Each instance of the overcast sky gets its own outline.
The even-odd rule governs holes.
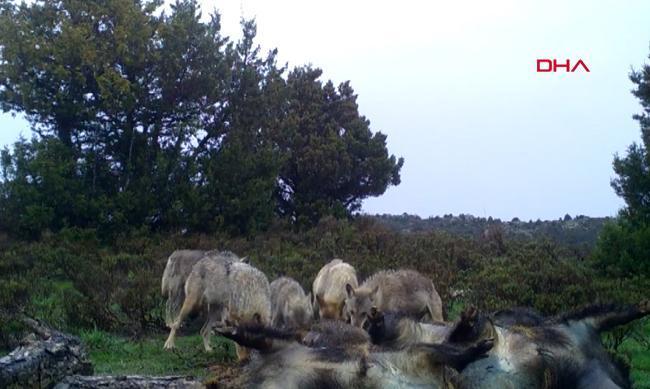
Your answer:
[[[623,204],[610,187],[612,156],[640,138],[639,128],[631,116],[641,110],[630,90],[629,71],[644,64],[650,51],[650,1],[514,0],[438,1],[341,1],[238,0],[202,2],[205,15],[215,8],[221,10],[224,34],[238,38],[240,16],[257,18],[259,43],[266,49],[278,47],[280,60],[292,66],[310,63],[324,70],[324,77],[338,83],[348,79],[359,96],[360,112],[371,121],[371,130],[387,133],[389,152],[405,158],[401,185],[389,189],[383,196],[365,201],[363,209],[369,213],[410,213],[425,216],[462,213],[503,218],[552,219],[568,213],[595,216],[614,215]],[[537,58],[582,59],[592,72],[558,73],[536,73]],[[0,116],[0,144],[10,144],[21,134],[31,136],[26,121],[6,114]]]

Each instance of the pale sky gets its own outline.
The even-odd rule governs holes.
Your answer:
[[[623,204],[610,187],[612,156],[640,138],[639,125],[630,117],[641,109],[631,92],[632,84],[627,77],[631,67],[640,68],[650,52],[650,0],[612,1],[507,0],[443,1],[331,1],[265,0],[203,1],[205,17],[214,8],[221,10],[224,34],[239,37],[239,17],[256,17],[259,43],[266,49],[278,47],[280,60],[292,66],[310,63],[324,70],[324,77],[338,83],[349,79],[359,98],[360,112],[371,121],[371,130],[387,133],[389,152],[405,158],[401,185],[389,189],[383,196],[364,201],[363,211],[370,213],[410,213],[422,216],[465,213],[509,219],[553,219],[565,215],[613,216]],[[581,59],[590,67],[591,73],[536,73],[537,58]],[[26,121],[0,114],[0,145],[12,143],[20,132],[31,137]]]

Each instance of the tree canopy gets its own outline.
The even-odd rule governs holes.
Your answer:
[[[613,162],[613,166],[616,176],[611,183],[617,195],[624,199],[626,205],[619,213],[618,221],[609,225],[603,230],[596,252],[595,257],[605,270],[620,275],[627,275],[650,274],[650,156],[648,152],[650,145],[650,65],[646,64],[639,70],[632,71],[630,78],[634,85],[633,94],[640,101],[642,112],[633,116],[638,121],[641,131],[641,143],[634,143],[629,146],[625,155],[616,155]]]
[[[268,227],[275,217],[285,218],[291,222],[312,224],[325,215],[346,216],[360,209],[363,198],[380,195],[391,185],[399,185],[403,160],[388,153],[385,134],[371,131],[369,121],[359,113],[356,96],[348,81],[336,86],[330,81],[321,81],[322,70],[304,65],[290,71],[276,62],[277,49],[264,54],[256,42],[256,22],[242,20],[242,38],[236,42],[222,34],[218,12],[204,22],[196,0],[177,0],[168,13],[159,12],[162,1],[120,0],[48,0],[31,3],[0,1],[0,106],[4,112],[25,114],[35,135],[30,140],[22,139],[2,152],[2,182],[0,186],[0,229],[25,236],[37,236],[43,231],[71,226],[97,228],[108,233],[141,226],[154,229],[187,229],[208,231],[220,228],[236,233],[251,233]]]

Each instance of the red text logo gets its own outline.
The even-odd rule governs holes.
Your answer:
[[[590,70],[582,59],[578,59],[578,61],[573,63],[568,59],[564,61],[559,61],[555,59],[537,59],[537,72],[555,72],[559,71],[570,72],[575,72],[578,70],[582,70],[590,73]]]

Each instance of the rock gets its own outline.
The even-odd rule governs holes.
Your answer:
[[[4,357],[0,358],[0,388],[45,387],[51,387],[68,375],[79,374],[93,374],[93,368],[79,338],[52,329],[33,319],[25,318],[23,322],[35,332],[25,338],[20,346]]]
[[[204,388],[203,383],[191,377],[177,376],[170,376],[158,377],[131,375],[127,376],[86,376],[74,375],[66,378],[54,387],[56,389],[66,389],[77,388],[82,389],[89,388],[114,388],[129,389],[152,388]]]

